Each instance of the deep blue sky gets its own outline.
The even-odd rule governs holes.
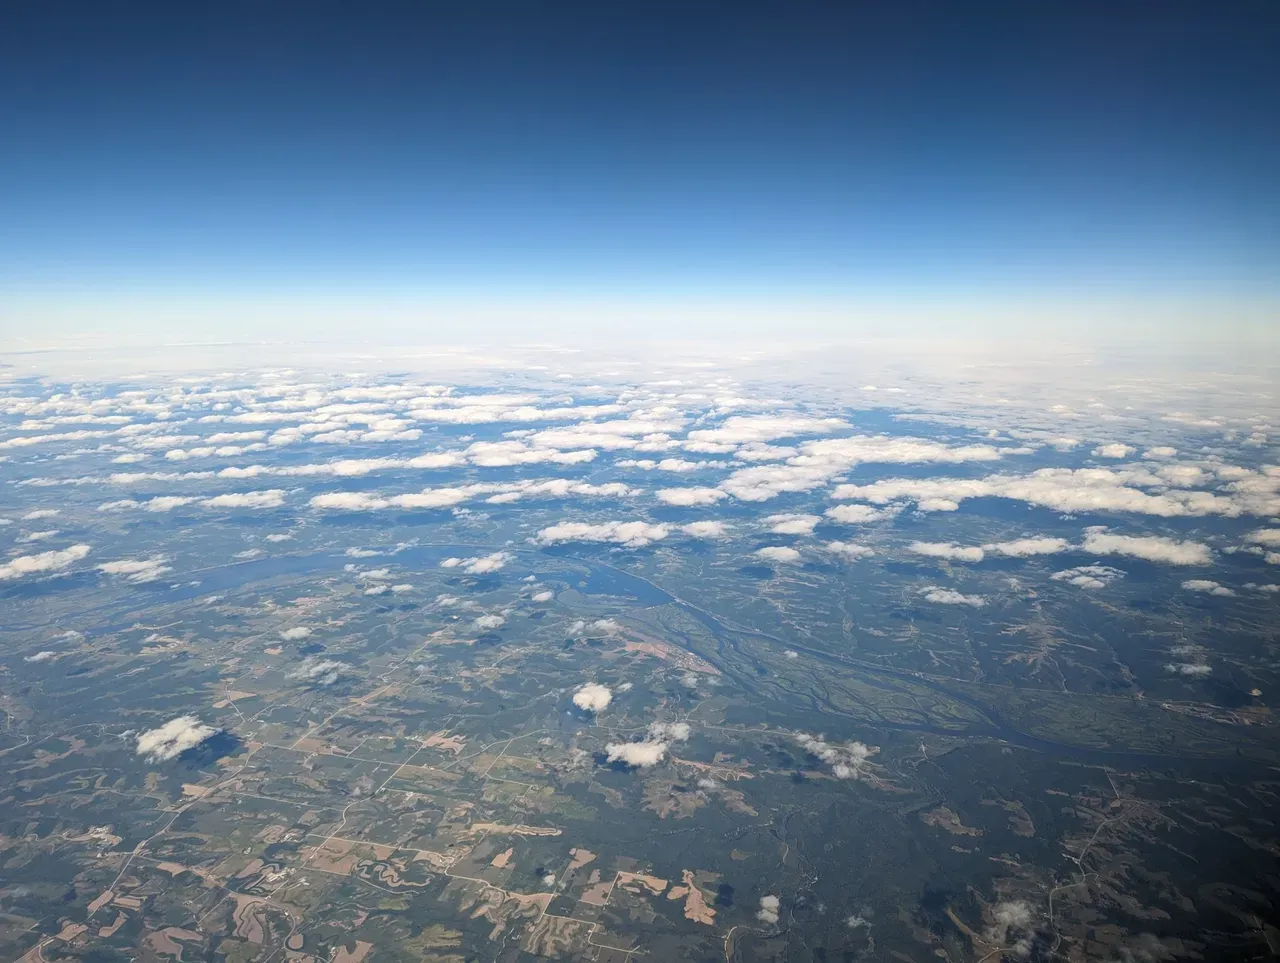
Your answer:
[[[1273,2],[1043,3],[611,3],[304,4],[262,3],[71,4],[43,0],[7,4],[0,37],[0,288],[38,302],[68,292],[271,292],[602,291],[671,294],[933,291],[1274,294],[1280,261],[1280,5]]]

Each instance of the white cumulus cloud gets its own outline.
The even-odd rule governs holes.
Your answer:
[[[908,550],[917,554],[954,561],[979,562],[983,560],[985,556],[983,549],[975,546],[962,546],[951,543],[941,543],[914,541],[908,545]]]
[[[664,760],[669,744],[661,741],[655,742],[646,740],[641,742],[610,743],[605,746],[608,762],[621,762],[634,768],[648,768]]]
[[[152,763],[170,760],[199,745],[223,730],[203,723],[194,715],[184,715],[171,720],[158,728],[141,733],[137,738],[136,752]]]
[[[926,602],[937,604],[952,605],[965,605],[976,608],[984,606],[987,602],[984,597],[976,595],[965,595],[953,589],[942,587],[930,586],[920,590]]]
[[[666,504],[674,506],[687,507],[711,505],[720,500],[727,497],[726,493],[716,488],[698,487],[680,488],[661,489],[655,492],[656,497]]]
[[[564,522],[540,530],[537,535],[537,541],[542,544],[555,544],[574,541],[611,543],[633,548],[643,547],[666,537],[670,531],[670,526],[663,524],[652,524],[640,521],[613,521],[596,524],[577,522]]]
[[[1066,539],[1054,537],[1036,537],[1019,539],[1003,542],[986,544],[982,547],[987,551],[1014,557],[1023,557],[1059,553],[1070,549],[1070,544]]]
[[[1209,546],[1193,541],[1179,541],[1161,536],[1136,536],[1118,535],[1102,532],[1090,532],[1085,538],[1083,546],[1086,551],[1108,555],[1125,555],[1151,561],[1179,565],[1207,565],[1213,560]]]
[[[0,566],[0,580],[11,580],[33,575],[62,571],[88,555],[91,547],[86,544],[76,544],[65,549],[49,551],[32,555],[18,556]]]
[[[607,687],[597,683],[586,683],[573,694],[572,701],[579,708],[594,713],[599,713],[609,706],[612,699],[612,691]]]
[[[1200,592],[1218,596],[1232,596],[1236,594],[1233,590],[1213,580],[1199,579],[1190,579],[1182,582],[1182,588],[1189,591]]]
[[[171,571],[171,567],[165,564],[167,560],[162,557],[156,557],[149,559],[127,560],[119,560],[97,565],[98,569],[108,575],[119,576],[132,583],[144,583],[156,580],[161,576]]]
[[[793,548],[782,546],[768,546],[756,550],[753,554],[767,561],[788,564],[793,564],[799,562],[801,558],[801,553]]]

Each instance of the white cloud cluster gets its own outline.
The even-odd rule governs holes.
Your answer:
[[[721,463],[707,460],[695,461],[679,458],[667,458],[662,460],[646,459],[624,459],[614,462],[615,466],[621,468],[636,468],[647,471],[663,471],[675,473],[686,473],[708,468],[719,467]]]
[[[631,548],[645,547],[655,541],[665,538],[671,532],[671,527],[664,524],[652,524],[641,521],[612,521],[603,523],[563,522],[540,530],[535,538],[540,544],[548,545],[569,542],[592,542],[616,544]]]
[[[1182,588],[1189,591],[1205,593],[1217,596],[1232,596],[1236,594],[1233,590],[1213,580],[1199,579],[1190,579],[1182,582]]]
[[[1154,562],[1161,562],[1176,565],[1206,565],[1212,562],[1212,554],[1207,545],[1192,541],[1179,541],[1161,536],[1127,536],[1095,531],[1087,534],[1082,546],[1086,551],[1107,555],[1124,555]]]
[[[1098,446],[1093,449],[1091,454],[1096,457],[1119,459],[1125,458],[1135,450],[1133,447],[1122,443],[1107,443]]]
[[[804,733],[797,733],[796,739],[804,750],[832,767],[832,774],[840,779],[856,779],[861,775],[869,760],[878,750],[859,741],[855,741],[844,745],[829,744],[822,735],[816,736]]]
[[[61,550],[54,550],[36,554],[19,556],[0,566],[0,580],[12,580],[28,576],[62,571],[87,556],[90,551],[90,546],[86,544],[77,544]]]
[[[172,570],[166,563],[165,557],[154,557],[150,559],[119,560],[97,565],[98,569],[106,574],[123,577],[126,581],[137,584],[153,581]]]
[[[761,922],[772,925],[777,924],[780,918],[780,902],[779,897],[772,895],[765,895],[760,898],[759,909],[756,914],[756,918]]]
[[[1218,471],[1219,477],[1226,481],[1223,494],[1208,491],[1188,490],[1185,486],[1204,483],[1210,476],[1196,466],[1163,465],[1154,467],[1082,468],[1045,468],[1026,475],[992,475],[981,478],[886,479],[864,485],[846,484],[835,487],[831,497],[883,505],[901,501],[960,503],[970,498],[993,497],[1020,501],[1066,513],[1128,512],[1167,517],[1218,515],[1233,517],[1243,514],[1280,515],[1280,475],[1267,472]]]
[[[849,559],[853,559],[867,557],[875,554],[874,550],[869,547],[855,543],[835,540],[826,543],[825,547],[827,551]]]
[[[819,418],[797,415],[750,415],[729,417],[717,428],[688,431],[687,440],[696,444],[737,446],[746,444],[767,442],[781,438],[818,434],[828,434],[834,430],[848,428],[847,423],[835,418]]]
[[[308,637],[313,633],[310,628],[303,626],[296,626],[281,631],[280,635],[283,640],[290,641],[296,641]]]
[[[350,667],[345,663],[330,659],[320,659],[308,656],[294,669],[288,673],[288,678],[309,684],[326,687],[335,684],[338,680]]]
[[[1071,547],[1067,539],[1055,537],[1031,537],[1002,542],[986,544],[982,546],[984,550],[1012,557],[1025,557],[1058,553],[1066,551]]]
[[[1169,663],[1164,666],[1165,670],[1171,673],[1183,676],[1196,678],[1206,676],[1212,673],[1212,668],[1208,665],[1201,663]]]
[[[395,495],[380,495],[361,492],[331,492],[312,497],[309,503],[315,509],[345,511],[380,511],[392,509],[415,510],[450,508],[487,495],[489,503],[502,504],[526,498],[613,497],[627,497],[639,494],[640,490],[618,483],[593,484],[567,479],[545,479],[541,480],[525,480],[506,483],[477,483],[452,487],[430,488],[414,493]]]
[[[1098,589],[1103,588],[1115,581],[1124,577],[1124,572],[1114,568],[1096,564],[1071,568],[1053,573],[1050,578],[1056,581],[1062,581],[1081,588],[1092,589]]]
[[[673,488],[656,490],[655,496],[664,503],[671,506],[684,507],[707,506],[727,497],[726,493],[717,488],[697,487],[688,488]]]
[[[798,453],[777,464],[757,465],[737,470],[723,481],[719,487],[741,501],[765,501],[785,492],[811,491],[859,464],[866,463],[914,464],[919,463],[957,464],[974,461],[994,461],[1002,457],[1002,450],[990,445],[949,446],[922,438],[881,435],[875,436],[862,435],[835,439],[824,439],[802,443]]]
[[[775,534],[790,535],[810,535],[821,520],[821,516],[806,514],[788,513],[767,516],[763,521],[770,526],[770,531]]]
[[[685,722],[653,722],[648,728],[648,740],[656,742],[686,742],[691,734],[691,726]]]
[[[620,762],[635,768],[648,768],[662,761],[665,757],[668,747],[668,742],[646,740],[637,742],[611,743],[606,745],[607,761],[612,762]]]
[[[929,586],[919,590],[925,601],[936,604],[951,605],[964,605],[976,608],[985,606],[987,600],[981,595],[965,595],[953,589],[935,586]]]
[[[612,702],[612,692],[608,687],[597,683],[586,683],[573,694],[572,700],[575,706],[585,711],[596,713],[602,712]]]
[[[712,539],[725,537],[728,533],[729,527],[726,523],[719,521],[699,521],[678,526],[682,532],[692,537],[702,539]]]
[[[194,715],[185,715],[173,719],[158,728],[142,732],[137,738],[136,752],[151,762],[160,762],[170,760],[199,745],[223,730],[203,723]]]
[[[880,520],[892,516],[893,512],[864,505],[854,504],[852,505],[838,505],[827,510],[825,514],[834,521],[847,524],[862,524]]]
[[[483,632],[493,631],[499,628],[504,624],[506,620],[503,616],[496,614],[485,614],[476,618],[473,623],[476,629]]]
[[[909,551],[918,554],[950,561],[979,562],[983,560],[985,556],[983,549],[975,546],[960,546],[953,543],[941,543],[914,541],[907,546]]]
[[[801,560],[801,553],[793,548],[782,546],[767,546],[756,550],[753,554],[765,561],[784,564],[795,564]]]
[[[283,503],[285,491],[276,489],[258,491],[238,493],[227,493],[206,499],[201,502],[202,507],[214,509],[221,508],[244,509],[263,509],[280,507]]]
[[[473,575],[488,574],[498,571],[514,560],[515,556],[508,552],[500,551],[483,556],[467,558],[459,558],[453,557],[444,559],[440,564],[441,567],[448,568],[460,567],[464,573]]]
[[[984,931],[984,938],[988,944],[1005,948],[1016,957],[1025,957],[1030,954],[1033,943],[1034,932],[1032,911],[1027,903],[1020,901],[1000,901],[992,907],[992,924]]]

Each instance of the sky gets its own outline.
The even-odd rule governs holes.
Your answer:
[[[1011,331],[1048,317],[1141,327],[1275,322],[1280,290],[1280,7],[1271,2],[756,4],[651,3],[74,4],[55,1],[10,4],[0,36],[0,329],[8,342],[86,332],[108,337],[320,336],[371,328],[536,334],[758,331],[930,330],[999,319]]]

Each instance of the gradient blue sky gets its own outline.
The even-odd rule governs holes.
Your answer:
[[[216,304],[360,303],[364,299],[471,301],[583,299],[849,303],[1119,299],[1132,304],[1274,302],[1280,282],[1280,6],[1272,2],[755,4],[642,3],[302,4],[68,4],[55,1],[9,4],[0,38],[0,294],[7,302],[0,324],[84,328],[181,324],[184,303],[208,326]]]

